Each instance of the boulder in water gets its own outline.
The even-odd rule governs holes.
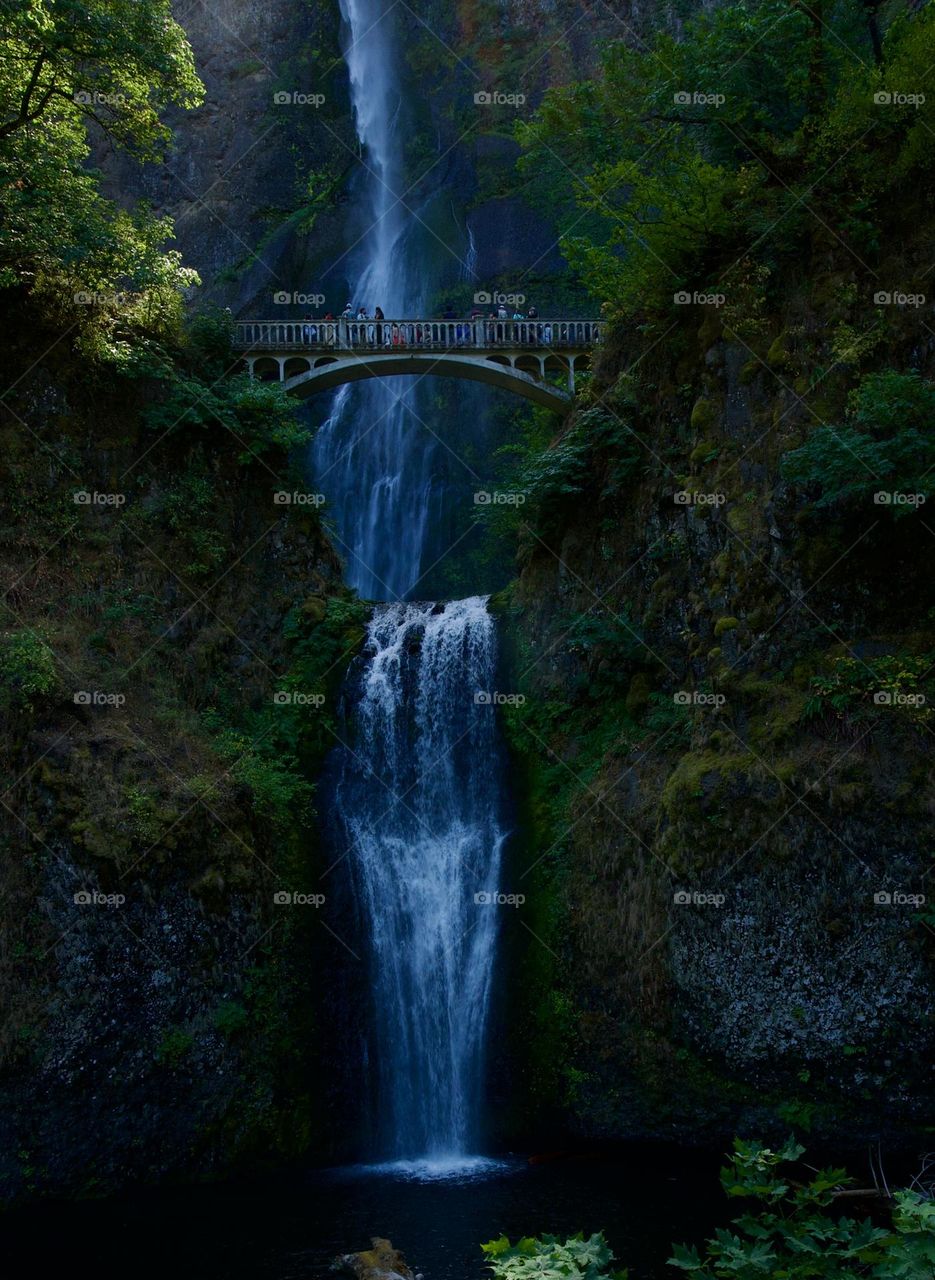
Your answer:
[[[415,1280],[413,1273],[407,1265],[403,1256],[387,1239],[375,1237],[371,1241],[371,1250],[339,1256],[335,1259],[332,1269],[342,1275],[354,1277],[358,1280]]]

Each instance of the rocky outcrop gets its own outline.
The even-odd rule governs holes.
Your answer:
[[[358,1280],[421,1280],[420,1276],[414,1274],[406,1263],[402,1254],[386,1239],[374,1237],[371,1242],[372,1246],[370,1250],[340,1256],[335,1259],[332,1269],[341,1275],[354,1277]]]

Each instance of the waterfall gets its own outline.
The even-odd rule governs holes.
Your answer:
[[[347,561],[347,581],[366,599],[406,598],[416,588],[437,502],[438,442],[422,424],[427,415],[420,407],[420,386],[410,378],[370,380],[340,389],[313,445],[313,469],[327,497],[341,552]],[[358,207],[365,226],[351,255],[351,303],[355,311],[363,305],[371,316],[378,305],[389,319],[422,314],[430,301],[425,232],[406,186],[399,143],[402,99],[392,22],[395,5],[384,0],[340,0],[346,31],[345,49],[356,129],[365,159]]]
[[[495,658],[495,630],[483,596],[444,604],[392,604],[377,607],[370,623],[354,719],[354,745],[342,752],[334,804],[352,859],[357,897],[369,939],[374,1036],[380,1073],[378,1139],[382,1153],[391,1158],[452,1159],[477,1149],[484,1046],[496,934],[496,898],[504,833],[501,817],[501,758],[492,706],[476,701],[476,693],[488,689]]]
[[[375,1154],[436,1169],[464,1168],[478,1148],[485,1043],[497,936],[497,890],[504,838],[503,763],[493,707],[475,696],[494,687],[497,636],[484,596],[439,604],[403,602],[417,593],[443,508],[444,486],[436,441],[424,421],[434,413],[410,379],[377,379],[341,389],[316,439],[312,458],[317,481],[326,494],[350,585],[376,604],[363,653],[347,674],[345,740],[330,762],[330,822],[336,863],[351,867],[357,912],[367,937],[371,1014],[365,1069],[375,1071]],[[409,209],[398,137],[403,98],[391,22],[392,0],[341,0],[346,54],[356,126],[366,164],[355,192],[364,223],[353,261],[353,306],[381,307],[388,319],[421,312],[438,280],[428,278],[425,227]]]

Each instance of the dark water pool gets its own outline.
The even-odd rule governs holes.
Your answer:
[[[372,1235],[389,1236],[426,1280],[478,1280],[485,1275],[478,1243],[494,1236],[605,1230],[620,1263],[630,1267],[631,1280],[658,1280],[675,1274],[663,1266],[672,1241],[698,1241],[729,1214],[717,1180],[717,1156],[641,1147],[610,1158],[566,1159],[535,1165],[515,1156],[465,1174],[425,1180],[393,1170],[315,1170],[263,1182],[141,1192],[115,1200],[43,1205],[0,1216],[3,1258],[28,1274],[71,1275],[93,1276],[100,1280],[195,1277],[206,1280],[290,1280],[325,1276],[334,1254],[367,1247]]]

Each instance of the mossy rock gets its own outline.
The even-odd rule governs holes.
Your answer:
[[[304,619],[316,625],[324,620],[327,609],[326,601],[320,597],[316,596],[311,596],[306,599],[301,607],[301,611]]]
[[[717,411],[712,401],[700,397],[695,403],[691,412],[690,423],[693,430],[703,434],[717,423]]]
[[[786,335],[782,334],[775,339],[767,352],[766,361],[769,367],[774,370],[785,368],[790,363],[790,355],[786,346]]]
[[[626,709],[630,715],[636,718],[649,704],[652,687],[649,676],[642,672],[636,672],[631,679],[625,702]]]
[[[725,616],[718,619],[714,628],[714,635],[718,638],[728,632],[736,629],[741,625],[737,617]]]
[[[711,441],[706,440],[699,443],[692,451],[690,455],[690,462],[693,467],[701,466],[715,459],[718,453],[718,445]]]

